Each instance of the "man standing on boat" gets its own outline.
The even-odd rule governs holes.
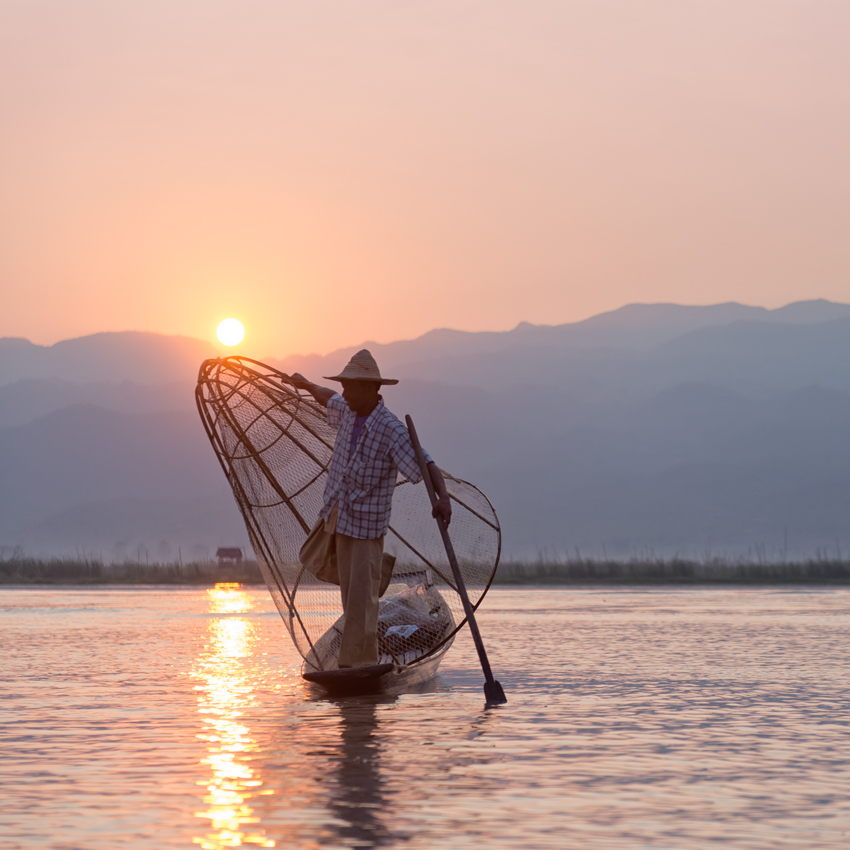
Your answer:
[[[291,376],[294,386],[310,393],[327,411],[328,423],[337,433],[320,515],[321,527],[315,528],[311,536],[322,534],[321,543],[335,550],[345,621],[338,661],[339,668],[373,665],[378,663],[377,624],[384,540],[389,525],[393,494],[399,471],[414,484],[421,480],[421,472],[408,430],[385,406],[380,391],[381,386],[398,384],[398,380],[382,378],[376,362],[367,349],[355,354],[340,375],[325,378],[342,384],[342,393],[313,383],[297,373]],[[438,500],[433,510],[434,517],[441,514],[448,526],[451,518],[451,506],[442,473],[426,452],[427,466]]]

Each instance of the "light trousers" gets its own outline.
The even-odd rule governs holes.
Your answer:
[[[377,630],[384,538],[360,539],[337,533],[335,543],[342,601],[345,619],[338,661],[338,667],[354,667],[378,664]]]

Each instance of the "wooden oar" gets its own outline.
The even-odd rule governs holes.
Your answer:
[[[505,704],[507,700],[501,684],[494,678],[477,624],[474,613],[457,560],[444,518],[438,514],[436,518],[459,594],[485,677],[484,692],[487,705]],[[411,417],[407,414],[406,422],[432,507],[436,504],[437,498],[422,449]]]

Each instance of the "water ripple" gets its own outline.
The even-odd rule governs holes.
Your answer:
[[[850,623],[850,590],[496,589],[482,617],[482,631],[510,703],[485,711],[480,672],[468,636],[459,637],[436,681],[416,694],[328,701],[299,678],[299,662],[264,590],[227,585],[210,591],[194,588],[17,588],[0,590],[0,631],[4,653],[4,687],[0,696],[0,742],[2,746],[0,837],[8,848],[104,848],[347,847],[554,848],[798,848],[850,846],[847,634]]]

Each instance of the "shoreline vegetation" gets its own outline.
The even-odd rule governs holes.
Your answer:
[[[499,586],[523,585],[567,586],[572,585],[749,585],[850,584],[850,562],[838,558],[818,557],[803,561],[766,563],[714,558],[706,561],[648,557],[621,561],[606,559],[579,558],[556,561],[539,560],[534,562],[505,561],[500,564],[493,584]],[[234,565],[220,566],[215,562],[177,563],[137,563],[106,564],[92,559],[14,557],[0,560],[0,585],[190,585],[209,586],[223,582],[237,582],[245,584],[265,584],[256,561],[246,561],[239,568]]]
[[[44,559],[25,557],[0,560],[0,585],[36,585],[59,584],[102,585],[190,585],[211,586],[217,583],[236,582],[247,584],[265,584],[256,561],[244,561],[240,567],[230,564],[220,567],[217,562],[161,563],[127,562],[107,565],[96,559],[58,558]]]

